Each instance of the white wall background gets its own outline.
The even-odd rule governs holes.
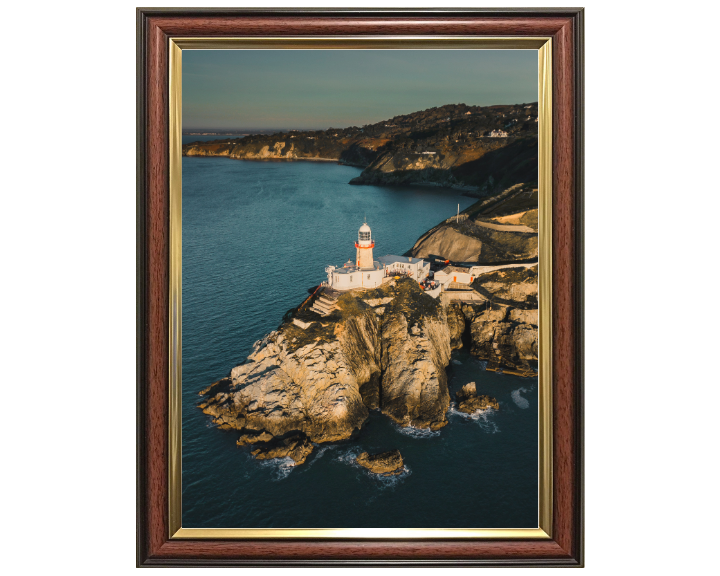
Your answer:
[[[109,3],[94,2],[17,4],[4,14],[1,201],[2,281],[3,455],[2,490],[3,572],[8,573],[127,574],[135,562],[135,3],[124,1]],[[718,509],[717,487],[718,331],[716,230],[719,213],[717,70],[712,25],[719,15],[713,3],[672,4],[592,0],[586,4],[586,570],[591,573],[707,573],[713,570]],[[416,0],[393,5],[431,6],[443,3]],[[505,0],[489,5],[544,5]],[[174,1],[155,5],[192,6],[199,2]],[[333,6],[318,0],[304,5]],[[478,5],[456,0],[455,6]]]

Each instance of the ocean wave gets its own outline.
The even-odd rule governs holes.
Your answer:
[[[336,460],[343,463],[347,464],[351,464],[355,465],[359,467],[355,462],[355,460],[360,453],[364,451],[359,448],[355,447],[341,451],[337,456]]]
[[[323,446],[313,443],[314,449],[313,453],[309,456],[308,460],[302,467],[303,471],[310,469],[327,451],[337,448],[337,445],[325,445]]]
[[[452,364],[458,365],[462,365],[462,362],[456,359],[453,359],[451,360]]]
[[[518,389],[511,392],[511,396],[514,402],[518,407],[522,409],[526,409],[529,407],[529,403],[527,399],[522,396],[521,393],[526,393],[531,391],[523,387]]]
[[[285,457],[281,458],[276,458],[265,460],[256,460],[260,467],[265,468],[269,468],[271,471],[271,476],[273,481],[279,481],[285,479],[294,469],[296,465],[294,460],[289,457]]]
[[[395,424],[396,431],[403,435],[415,438],[427,438],[440,436],[440,430],[434,431],[429,428],[419,428],[411,426],[407,426],[403,427],[399,425]]]
[[[375,474],[367,470],[364,470],[370,478],[377,484],[380,489],[392,489],[404,481],[409,476],[413,473],[407,465],[404,465],[401,474],[387,476]]]

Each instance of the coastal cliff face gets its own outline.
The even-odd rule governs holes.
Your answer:
[[[444,309],[438,301],[423,293],[412,280],[404,280],[385,290],[394,292],[392,301],[386,305],[382,315],[382,347],[381,364],[383,372],[380,405],[382,412],[401,425],[435,429],[447,424],[446,415],[450,400],[445,369],[450,362],[451,338]]]
[[[537,367],[538,354],[537,266],[509,268],[480,275],[473,284],[473,288],[490,299],[482,303],[466,302],[451,302],[447,308],[448,325],[451,329],[451,340],[454,347],[463,347],[463,339],[470,345],[470,353],[480,359],[488,362],[487,369],[497,370],[524,375],[532,375]]]
[[[309,326],[304,329],[289,321],[257,343],[246,361],[233,369],[228,377],[218,381],[201,392],[204,398],[199,406],[220,428],[239,430],[238,445],[253,444],[256,457],[289,456],[300,464],[312,449],[310,444],[348,439],[363,425],[371,409],[379,409],[401,425],[438,428],[446,423],[445,415],[449,402],[445,369],[450,359],[450,338],[442,306],[420,290],[414,280],[402,279],[360,294],[346,293],[337,300],[338,309],[325,318],[305,308],[294,316]]]
[[[396,117],[370,125],[320,131],[291,131],[265,135],[256,134],[234,139],[224,138],[207,142],[195,142],[182,146],[184,156],[219,156],[250,160],[332,160],[364,168],[361,175],[352,180],[351,184],[378,184],[391,185],[416,183],[460,188],[470,195],[482,196],[497,193],[520,182],[530,182],[537,179],[537,103],[516,105],[481,107],[462,104],[443,106]]]
[[[308,327],[307,333],[291,323],[285,324],[256,344],[246,362],[232,369],[229,377],[221,380],[201,392],[206,399],[200,406],[220,428],[241,430],[248,437],[244,443],[252,443],[252,435],[261,436],[264,441],[298,432],[315,442],[325,442],[349,438],[368,417],[368,409],[360,389],[368,390],[378,380],[380,359],[379,324],[377,317],[368,306],[360,307],[346,298],[339,300],[338,305],[343,307],[341,317],[335,322]]]
[[[538,256],[537,189],[534,185],[521,183],[510,187],[494,197],[479,202],[464,211],[460,219],[450,218],[427,232],[419,238],[409,253],[414,257],[425,258],[436,256],[456,262],[471,262],[489,264],[503,262],[534,259]]]
[[[530,267],[522,267],[499,270],[482,275],[476,279],[473,285],[477,290],[490,298],[490,305],[473,307],[467,310],[466,316],[471,323],[472,354],[483,360],[488,360],[488,369],[501,369],[522,373],[527,373],[537,367],[538,353],[538,302],[537,265]]]

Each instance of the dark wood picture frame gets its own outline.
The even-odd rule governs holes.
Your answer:
[[[314,10],[156,9],[137,9],[137,552],[137,566],[401,565],[582,566],[583,562],[583,151],[583,9]],[[553,526],[551,540],[388,540],[171,540],[168,535],[169,245],[169,163],[168,38],[260,36],[319,36],[551,36],[553,40],[553,111],[552,292]]]

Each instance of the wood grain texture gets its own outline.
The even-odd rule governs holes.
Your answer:
[[[146,387],[147,403],[145,416],[147,493],[147,552],[150,557],[158,551],[167,539],[168,482],[167,465],[168,398],[169,290],[169,202],[168,155],[169,151],[168,130],[168,49],[167,35],[158,27],[150,26],[148,30],[147,103],[146,159],[147,183],[145,225],[147,237],[145,246],[147,262],[146,279],[147,316],[146,321],[147,340],[146,345]]]
[[[173,36],[292,36],[315,35],[511,35],[551,35],[567,22],[567,18],[504,18],[500,17],[483,19],[468,17],[434,17],[414,18],[400,17],[386,20],[358,17],[317,17],[309,15],[304,17],[215,17],[195,18],[190,22],[181,18],[155,17],[152,21],[167,34]]]
[[[554,495],[555,541],[571,555],[573,551],[572,526],[573,515],[567,511],[573,511],[575,504],[572,487],[574,467],[574,431],[575,406],[573,391],[575,382],[574,363],[574,341],[573,289],[574,275],[574,208],[573,204],[574,182],[573,174],[574,140],[573,129],[574,107],[572,40],[572,22],[568,22],[554,35],[553,74],[553,308],[554,315],[553,330],[553,409],[554,423],[553,446],[554,453],[553,472],[555,486]]]
[[[355,564],[450,565],[582,565],[582,121],[582,11],[570,9],[554,10],[480,10],[433,12],[344,12],[304,11],[144,10],[138,10],[138,130],[138,331],[138,566]],[[394,541],[329,541],[169,540],[168,535],[168,285],[169,260],[168,111],[168,37],[209,36],[371,35],[545,35],[553,36],[553,294],[554,526],[553,541]]]

